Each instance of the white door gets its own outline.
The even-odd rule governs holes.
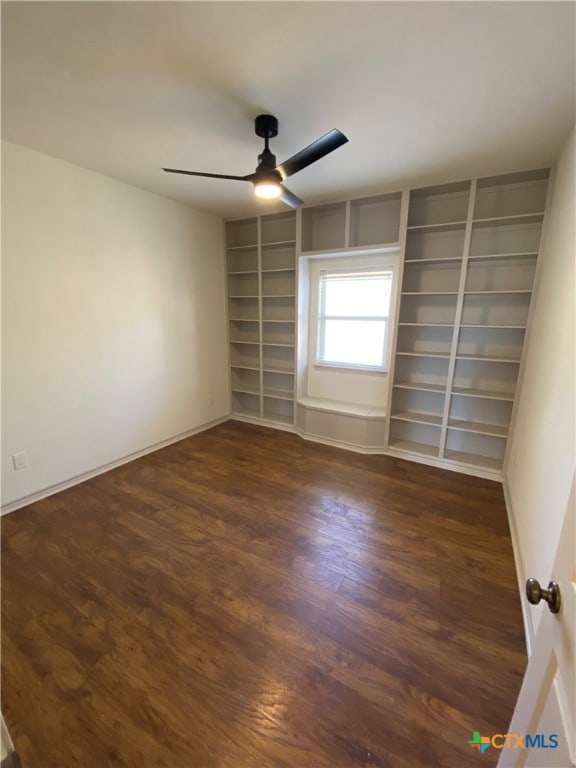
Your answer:
[[[559,613],[553,615],[544,600],[530,609],[543,613],[515,710],[508,732],[520,736],[529,733],[531,746],[526,749],[526,739],[510,738],[508,747],[502,748],[498,768],[567,768],[576,765],[576,560],[575,493],[574,476],[551,577],[560,586],[561,604]],[[554,747],[553,735],[557,736],[558,747]],[[535,578],[539,578],[539,574],[530,574]]]

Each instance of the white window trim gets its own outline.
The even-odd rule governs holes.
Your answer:
[[[320,259],[313,259],[310,263],[310,315],[308,361],[309,365],[315,368],[324,370],[329,369],[343,373],[383,376],[387,376],[390,370],[392,344],[394,329],[395,308],[397,299],[398,287],[399,252],[390,253],[388,249],[367,254],[357,255],[336,252],[332,255],[325,255]],[[320,276],[323,271],[336,271],[359,272],[363,270],[390,270],[392,275],[391,302],[389,312],[384,367],[357,366],[353,365],[318,361],[317,356],[320,329],[318,321],[319,311],[319,292]]]

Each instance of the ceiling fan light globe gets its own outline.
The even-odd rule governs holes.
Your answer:
[[[259,197],[265,199],[274,199],[279,198],[282,193],[281,187],[278,183],[272,182],[262,182],[255,185],[255,194]]]

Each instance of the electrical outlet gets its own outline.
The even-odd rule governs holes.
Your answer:
[[[27,453],[24,451],[12,455],[13,464],[15,470],[19,470],[28,467],[28,458]]]

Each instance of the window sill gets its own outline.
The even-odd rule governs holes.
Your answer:
[[[357,366],[359,367],[345,365],[341,365],[333,363],[325,363],[313,362],[313,368],[320,370],[330,370],[348,373],[357,373],[375,375],[388,375],[389,369],[382,369],[365,367]]]

